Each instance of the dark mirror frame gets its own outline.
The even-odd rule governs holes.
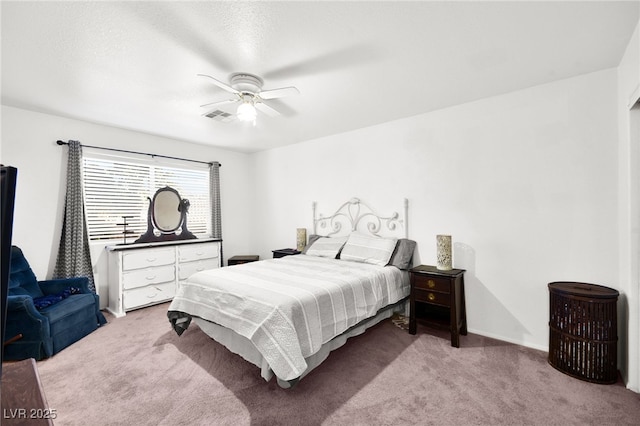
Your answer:
[[[147,218],[147,231],[133,243],[161,242],[194,239],[198,238],[187,229],[187,215],[190,203],[188,199],[181,198],[177,190],[166,185],[165,187],[158,189],[152,198],[148,197],[149,203]],[[178,225],[173,229],[169,231],[161,229],[156,225],[157,221],[154,215],[157,199],[159,195],[168,191],[174,193],[179,200],[177,208],[180,213],[180,219]],[[180,231],[179,233],[175,231]]]

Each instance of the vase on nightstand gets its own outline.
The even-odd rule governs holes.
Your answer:
[[[436,235],[437,243],[437,270],[452,270],[452,260],[451,239],[451,235]]]
[[[297,228],[297,235],[296,242],[297,240],[296,249],[299,251],[303,251],[306,245],[307,237],[306,232],[306,228]]]

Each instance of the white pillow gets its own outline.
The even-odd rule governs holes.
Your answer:
[[[347,240],[347,237],[320,237],[314,242],[312,244],[306,252],[306,255],[330,258],[336,258],[336,257]]]
[[[340,255],[340,259],[384,266],[388,264],[397,243],[397,238],[385,238],[367,235],[360,233],[352,233],[349,237]]]

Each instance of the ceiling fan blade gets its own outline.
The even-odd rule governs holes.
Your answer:
[[[349,67],[356,67],[368,64],[376,61],[384,57],[384,53],[378,48],[370,44],[365,44],[361,43],[343,48],[339,50],[322,54],[291,63],[282,67],[263,73],[262,77],[266,79],[279,79],[292,78],[311,75],[326,72],[331,72]]]
[[[280,98],[293,95],[296,95],[300,93],[296,87],[290,86],[292,87],[287,87],[281,88],[262,91],[257,94],[263,99],[273,99]]]
[[[263,113],[271,117],[275,117],[281,115],[280,112],[279,112],[270,106],[262,102],[259,102],[255,103],[255,108],[259,110]]]
[[[229,85],[211,76],[202,74],[197,74],[197,76],[206,77],[212,80],[212,82],[221,88],[231,93],[237,94],[241,93]]]
[[[236,98],[237,99],[231,99],[213,102],[201,105],[199,106],[202,107],[206,107],[214,105],[222,105],[230,103],[238,102],[240,100]]]

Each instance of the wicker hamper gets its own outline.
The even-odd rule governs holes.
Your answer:
[[[553,282],[548,285],[550,295],[549,350],[548,362],[555,368],[573,377],[596,383],[615,383],[617,379],[617,301],[619,293],[613,289],[599,285],[573,282]]]

